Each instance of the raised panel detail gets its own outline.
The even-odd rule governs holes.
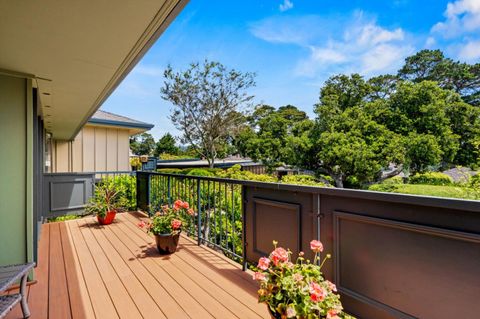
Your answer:
[[[301,212],[300,205],[277,201],[254,198],[253,233],[254,245],[253,250],[261,255],[265,255],[273,250],[272,241],[277,240],[280,246],[290,248],[295,256],[301,251]]]
[[[50,191],[51,211],[58,211],[70,209],[74,209],[81,208],[85,205],[86,201],[86,181],[66,181],[64,182],[50,182]]]
[[[480,295],[480,236],[478,235],[407,223],[340,212],[334,212],[335,280],[341,292],[374,308],[381,309],[397,318],[455,318],[459,308],[464,318],[476,318],[480,311],[480,307],[477,300]]]

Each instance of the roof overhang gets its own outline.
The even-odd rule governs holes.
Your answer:
[[[147,131],[153,128],[154,126],[155,125],[145,123],[145,124],[136,123],[134,124],[127,123],[118,121],[114,121],[101,119],[90,119],[86,124],[86,125],[93,126],[98,126],[124,129],[129,131],[130,136],[142,133]]]
[[[189,1],[187,0],[144,0],[63,1],[53,0],[31,1],[18,1],[0,0],[0,42],[2,46],[0,53],[0,73],[6,73],[13,76],[28,77],[34,79],[34,84],[38,89],[41,108],[47,130],[57,139],[71,140],[112,92]]]

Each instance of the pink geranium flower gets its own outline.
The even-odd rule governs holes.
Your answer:
[[[340,319],[340,317],[338,315],[338,311],[334,309],[331,309],[327,311],[327,317],[325,318],[330,319]]]
[[[338,292],[337,291],[336,285],[331,282],[328,280],[325,281],[329,289],[334,292]]]
[[[258,268],[262,270],[267,270],[269,266],[270,262],[270,260],[269,259],[265,257],[262,257],[259,259]]]
[[[144,228],[147,224],[144,222],[146,221],[140,221],[137,225],[139,226],[137,227]]]
[[[312,251],[316,252],[316,253],[324,251],[323,250],[323,245],[320,241],[316,240],[312,240],[310,243],[310,247]]]
[[[260,272],[255,272],[253,275],[253,279],[257,281],[265,281],[266,279],[266,275]]]
[[[284,248],[280,247],[278,247],[270,254],[270,258],[275,265],[276,266],[277,266],[279,262],[284,262],[288,261],[288,253]]]
[[[312,301],[317,302],[322,301],[324,300],[327,293],[327,291],[317,283],[312,281],[309,286],[310,296]]]
[[[187,210],[187,213],[192,216],[195,214],[194,210],[191,208]]]
[[[180,220],[174,219],[171,221],[171,225],[173,230],[177,230],[181,227],[182,223]]]

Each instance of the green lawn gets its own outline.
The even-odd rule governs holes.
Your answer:
[[[453,198],[468,199],[480,199],[479,194],[470,188],[465,187],[453,186],[419,185],[421,184],[401,184],[387,185],[377,184],[369,187],[369,190],[378,191],[398,193],[417,195],[432,196]]]

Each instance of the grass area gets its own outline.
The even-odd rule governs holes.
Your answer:
[[[387,185],[377,184],[369,187],[369,190],[378,191],[398,193],[407,194],[417,195],[432,196],[453,198],[466,199],[471,199],[476,200],[480,199],[480,194],[471,188],[458,186],[444,186],[434,185],[412,184],[401,184]]]

